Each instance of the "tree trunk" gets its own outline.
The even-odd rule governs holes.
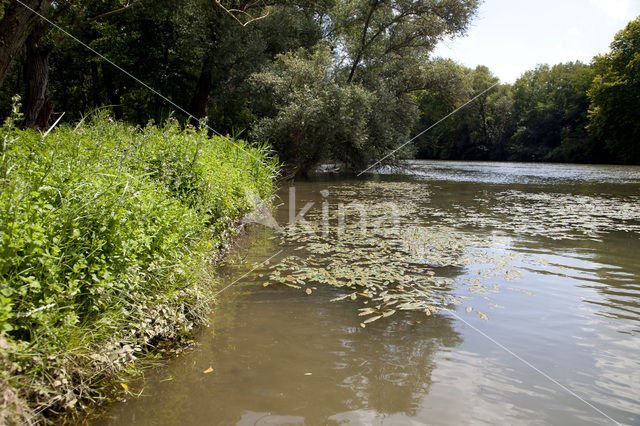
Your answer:
[[[362,33],[360,45],[357,55],[353,62],[347,81],[347,83],[351,83],[354,77],[357,68],[361,60],[365,50],[369,42],[367,40],[367,35],[373,14],[375,12],[379,2],[378,0],[374,0],[371,5],[368,13],[364,23],[364,27]]]
[[[190,112],[196,120],[192,120],[192,124],[197,125],[198,121],[206,117],[208,112],[208,104],[212,88],[213,66],[213,60],[211,56],[208,56],[204,61],[200,76],[198,80],[194,94],[192,98]]]
[[[350,71],[347,81],[348,84],[351,84],[357,68],[361,59],[361,53],[359,52],[354,60],[352,65]]]
[[[25,104],[25,126],[31,128],[42,128],[46,127],[52,108],[47,99],[46,94],[49,82],[49,58],[52,48],[44,43],[45,26],[39,23],[26,41],[27,49],[26,60],[24,70],[24,76],[26,89]]]
[[[30,10],[14,1],[5,2],[4,15],[0,22],[0,88],[14,59],[37,23],[40,22],[40,18]],[[45,14],[52,0],[24,0],[25,4],[40,14]]]

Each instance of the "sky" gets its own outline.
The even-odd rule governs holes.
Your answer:
[[[628,22],[640,15],[640,0],[485,0],[468,30],[466,36],[444,41],[439,44],[434,55],[453,59],[474,69],[477,65],[486,65],[503,82],[512,83],[524,72],[544,63],[552,64],[579,60],[588,64],[596,54],[607,52],[616,33],[624,28]]]

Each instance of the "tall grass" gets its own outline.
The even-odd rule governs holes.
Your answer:
[[[154,350],[160,342],[185,337],[202,318],[212,289],[202,283],[202,263],[223,242],[233,220],[252,209],[254,201],[272,196],[277,163],[266,146],[252,146],[238,139],[231,143],[192,128],[183,129],[173,120],[161,126],[134,127],[110,120],[105,114],[98,114],[76,127],[62,126],[43,138],[42,133],[15,128],[16,114],[0,130],[0,362],[3,368],[0,385],[7,390],[1,398],[0,422],[25,418],[42,419],[42,415],[75,407],[87,399],[102,397],[95,380],[114,377],[135,366],[134,360]]]

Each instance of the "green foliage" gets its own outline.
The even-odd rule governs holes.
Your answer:
[[[385,155],[401,142],[407,140],[417,114],[415,99],[408,93],[402,93],[396,86],[398,80],[391,77],[377,76],[375,88],[363,83],[348,83],[341,78],[342,70],[332,66],[334,57],[328,47],[321,47],[310,53],[303,50],[279,56],[275,64],[269,70],[253,75],[257,108],[272,112],[259,121],[253,130],[253,137],[271,141],[283,160],[295,165],[303,172],[320,162],[337,161],[352,169],[362,169]],[[406,155],[405,151],[398,156]]]
[[[525,73],[512,85],[503,85],[477,100],[418,141],[418,155],[422,158],[529,161],[572,162],[584,163],[605,162],[640,164],[640,18],[632,22],[615,37],[610,53],[595,58],[593,64],[567,63],[553,66],[543,65]],[[461,91],[445,87],[422,91],[417,94],[421,114],[421,126],[427,127],[495,80],[484,66],[473,70],[451,66],[454,75],[465,76],[457,86]]]
[[[527,72],[512,85],[500,85],[478,99],[419,140],[419,155],[424,158],[479,160],[544,161],[559,162],[586,162],[603,161],[606,155],[596,139],[587,133],[589,100],[587,94],[595,74],[592,66],[576,62],[552,66],[544,65]],[[445,115],[470,98],[498,81],[486,67],[479,66],[474,71],[461,67],[456,71],[462,78],[462,83],[457,86],[465,90],[456,92],[448,88],[422,92],[418,94],[422,116],[421,125],[426,127]]]
[[[269,97],[277,113],[272,117],[267,117],[261,120],[254,129],[254,137],[271,140],[283,159],[299,166],[304,170],[322,161],[337,157],[348,161],[350,165],[358,163],[357,153],[367,149],[368,136],[367,131],[368,118],[373,109],[373,95],[360,87],[337,83],[330,66],[331,58],[330,51],[326,48],[317,50],[312,54],[308,54],[303,51],[282,55],[271,70],[253,76],[258,93]]]
[[[5,10],[6,5],[9,3],[9,0],[0,0],[0,18],[1,20],[4,16]]]
[[[118,7],[117,2],[104,0],[92,3],[85,8],[70,7],[60,12],[57,21],[62,21],[64,28],[75,28],[73,33],[108,58],[192,114],[191,105],[200,78],[208,78],[209,123],[219,131],[231,133],[247,129],[256,118],[247,107],[249,87],[246,81],[250,74],[257,72],[278,54],[300,46],[313,46],[321,35],[313,15],[306,9],[283,3],[274,7],[268,18],[243,28],[213,2],[204,0],[159,0],[152,2],[142,1],[124,12],[93,21],[89,18]],[[78,119],[99,106],[110,105],[118,118],[141,125],[151,119],[158,123],[165,120],[175,108],[159,98],[147,89],[64,36],[51,32],[56,38],[56,48],[51,56],[51,100],[58,110],[65,111],[72,120]],[[178,118],[183,121],[188,119],[181,114]]]
[[[417,103],[411,92],[435,86],[438,79],[430,74],[428,55],[440,38],[463,33],[477,6],[476,0],[434,1],[428,0],[413,2],[383,0],[379,1],[338,1],[327,7],[322,27],[326,29],[325,44],[319,44],[311,54],[301,50],[278,57],[274,65],[253,77],[256,89],[253,106],[260,119],[253,132],[258,138],[271,140],[283,158],[304,171],[321,161],[338,161],[353,169],[362,169],[381,158],[408,139],[418,117]],[[389,161],[408,156],[410,148],[397,153]]]
[[[357,80],[365,79],[367,74],[377,74],[391,61],[401,61],[407,58],[422,57],[433,49],[441,38],[446,36],[450,37],[464,33],[479,4],[478,0],[449,0],[445,1],[431,0],[408,1],[404,0],[351,0],[349,1],[337,1],[329,13],[333,30],[333,39],[347,63],[348,80],[352,81],[355,75]],[[366,76],[357,76],[361,72]]]
[[[203,0],[140,2],[122,10],[122,0],[104,0],[78,3],[65,0],[52,5],[50,17],[111,60],[198,117],[208,116],[210,125],[219,130],[235,133],[253,129],[249,134],[271,140],[283,158],[304,171],[321,161],[338,161],[360,169],[382,157],[409,138],[418,117],[417,103],[412,93],[439,84],[428,54],[442,38],[463,34],[478,6],[478,0],[389,0],[363,1],[277,2],[269,7],[269,16],[243,27],[214,3]],[[173,109],[147,90],[61,34],[49,32],[47,36],[54,47],[50,61],[50,100],[56,111],[65,111],[68,118],[78,119],[96,107],[109,105],[117,118],[140,124],[152,119],[161,123]],[[302,66],[311,67],[307,82],[312,95],[300,84],[272,86],[265,74],[295,75]],[[6,79],[11,84],[2,88],[7,95],[24,89],[20,76],[14,72]],[[322,65],[310,58],[317,54],[303,54],[299,47],[311,52],[322,51]],[[410,146],[388,160],[394,160],[411,154]],[[261,98],[260,92],[277,90],[278,95]],[[298,58],[298,64],[283,59],[292,55]],[[8,112],[9,104],[0,107]]]
[[[183,130],[174,119],[159,127],[149,125],[141,129],[113,121],[103,114],[98,114],[76,127],[62,126],[46,136],[33,131],[16,129],[14,116],[1,129],[0,194],[0,328],[15,353],[16,371],[30,371],[24,380],[19,375],[10,380],[22,381],[24,398],[33,399],[36,386],[48,390],[36,397],[44,405],[60,388],[50,374],[31,363],[59,355],[58,361],[48,361],[49,368],[60,368],[70,390],[64,402],[84,391],[86,373],[77,369],[96,369],[73,357],[89,348],[111,342],[119,348],[126,342],[138,354],[149,345],[185,334],[202,319],[203,305],[213,290],[200,286],[203,256],[222,244],[232,221],[250,210],[257,198],[266,199],[272,195],[276,163],[265,147],[254,147],[240,140],[230,141],[190,128]],[[38,355],[21,358],[17,353],[26,352]]]
[[[614,41],[611,45],[611,52],[595,58],[594,65],[597,74],[589,93],[591,102],[589,112],[591,121],[589,126],[592,133],[597,137],[605,142],[607,150],[615,161],[623,163],[640,164],[640,17],[633,21],[622,31],[617,34]]]
[[[550,161],[587,162],[592,157],[592,142],[586,133],[588,103],[587,92],[593,79],[593,71],[590,66],[578,62],[557,65],[552,67],[544,65],[526,73],[514,84],[514,114],[517,118],[516,129],[511,141],[510,159],[532,161],[541,160]]]
[[[304,171],[323,161],[338,162],[360,170],[379,159],[498,80],[485,66],[469,69],[451,61],[431,57],[433,49],[441,39],[464,35],[478,7],[479,0],[324,0],[311,2],[283,1],[269,3],[267,16],[243,27],[216,3],[207,0],[145,1],[104,0],[88,2],[62,1],[52,3],[48,17],[198,118],[208,117],[208,124],[220,131],[271,141],[284,160]],[[638,103],[639,24],[637,19],[616,37],[610,53],[595,59],[592,65],[573,63],[541,66],[524,74],[514,85],[500,85],[388,160],[392,161],[413,155],[440,159],[639,163],[640,159]],[[65,119],[77,120],[97,107],[109,106],[117,118],[141,125],[151,120],[159,124],[171,116],[173,108],[146,88],[91,54],[60,32],[48,31],[41,46],[52,46],[48,99],[56,112],[65,111]],[[22,53],[0,87],[0,115],[8,116],[11,111],[10,98],[25,89]],[[239,1],[237,11],[246,6],[258,17],[266,5]],[[178,118],[184,123],[190,119],[181,114]]]
[[[498,160],[504,157],[511,124],[512,97],[510,85],[500,85],[485,94],[422,137],[417,142],[419,149],[418,156],[430,158],[477,160]],[[437,86],[430,90],[419,92],[417,96],[422,114],[420,126],[426,128],[448,114],[458,106],[497,83],[498,79],[491,74],[487,67],[480,66],[472,70],[454,63],[446,64],[449,71],[449,84]]]

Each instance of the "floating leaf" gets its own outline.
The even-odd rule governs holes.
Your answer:
[[[366,324],[371,323],[383,317],[382,315],[378,315],[378,316],[373,317],[366,319],[368,320],[363,321],[363,324]]]
[[[343,300],[350,296],[347,294],[348,295],[341,296],[330,300],[330,302],[342,301]]]
[[[480,214],[476,212],[456,211],[462,219],[462,225],[446,211],[440,210],[422,195],[416,196],[415,188],[421,184],[413,182],[354,182],[347,184],[328,185],[334,203],[362,203],[367,221],[361,222],[359,209],[346,209],[341,220],[336,209],[330,209],[329,222],[323,222],[326,214],[318,209],[309,210],[304,217],[313,229],[297,226],[284,228],[281,240],[282,245],[296,248],[270,272],[270,282],[277,282],[309,292],[307,285],[326,285],[341,289],[341,295],[331,301],[353,300],[363,302],[355,305],[360,308],[370,304],[371,308],[360,309],[360,316],[372,316],[371,321],[393,315],[397,311],[422,311],[428,316],[446,309],[449,304],[461,305],[463,299],[456,287],[466,286],[474,298],[500,290],[497,286],[484,285],[483,281],[490,276],[505,279],[518,276],[509,265],[513,258],[496,249],[495,236],[488,240],[472,233],[459,230],[464,226],[492,226],[492,223],[472,223]],[[468,273],[458,278],[451,278],[452,271],[449,267],[462,269],[470,264],[473,274]],[[379,203],[381,199],[394,200],[394,203]],[[323,223],[328,223],[328,229],[323,228]]]
[[[483,313],[479,311],[477,311],[478,314],[480,318],[486,321],[488,321],[488,317]]]

